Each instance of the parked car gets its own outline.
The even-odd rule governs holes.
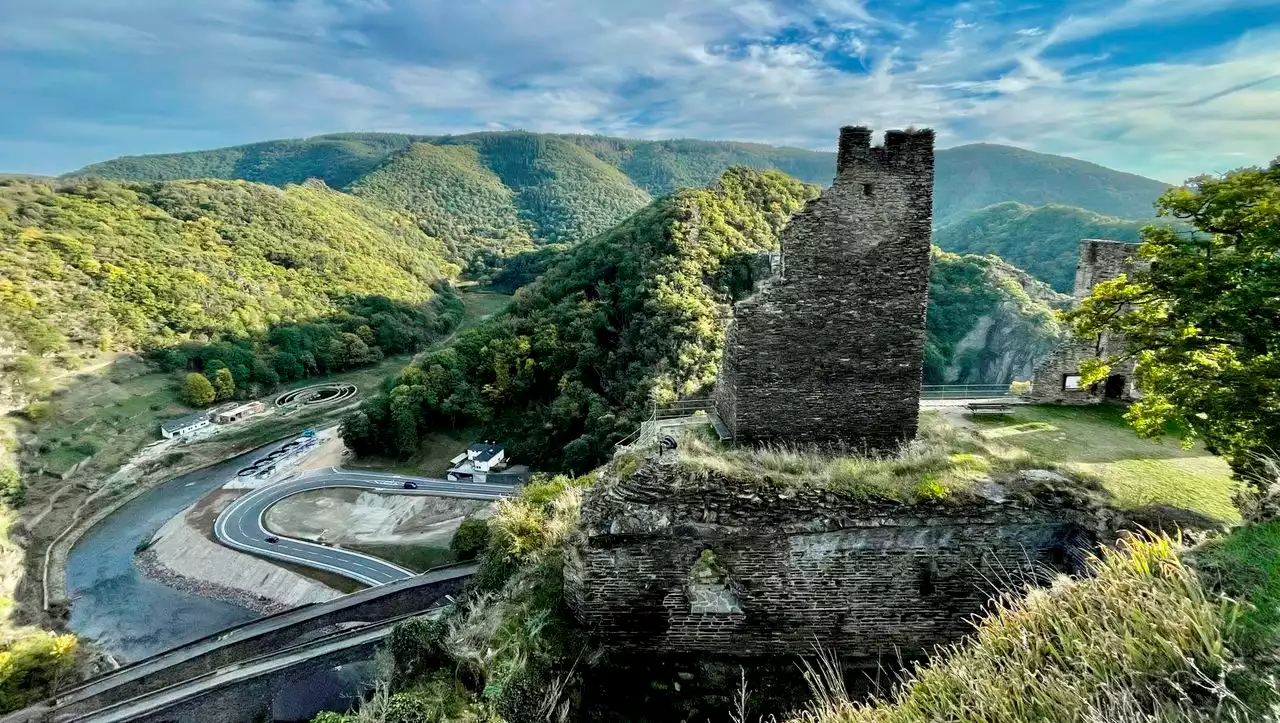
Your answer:
[[[418,489],[418,485],[414,482],[410,481],[405,481],[402,488],[411,490]]]
[[[280,537],[273,535],[265,537],[265,541],[272,544],[280,542]]]

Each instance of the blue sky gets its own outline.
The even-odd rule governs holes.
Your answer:
[[[178,151],[347,130],[453,133],[497,128],[599,133],[641,138],[697,137],[831,149],[839,125],[862,122],[876,128],[932,125],[944,146],[984,140],[1068,155],[1174,182],[1196,174],[1267,162],[1280,154],[1280,2],[1273,0],[938,1],[928,0],[186,0],[15,0],[0,25],[0,172],[59,173],[118,155]]]

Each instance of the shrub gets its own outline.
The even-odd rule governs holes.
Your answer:
[[[12,507],[16,507],[25,503],[26,493],[19,471],[12,467],[0,468],[0,499]]]
[[[73,634],[60,635],[41,631],[24,635],[0,647],[0,714],[16,710],[47,696],[61,679],[71,671],[77,647],[77,639]]]
[[[458,560],[462,561],[474,559],[488,547],[490,535],[489,526],[485,520],[476,518],[470,518],[463,521],[450,542],[450,548]]]
[[[397,689],[403,688],[407,683],[417,679],[448,662],[448,657],[442,646],[444,635],[444,627],[440,620],[429,618],[424,616],[410,619],[395,626],[390,637],[389,646],[393,664],[392,686]]]
[[[203,374],[193,372],[186,375],[181,388],[181,397],[190,405],[196,407],[204,407],[214,402],[217,397],[216,392],[212,384]]]
[[[50,417],[53,411],[51,404],[47,402],[36,401],[28,404],[23,410],[23,415],[32,422],[38,423],[44,421]]]

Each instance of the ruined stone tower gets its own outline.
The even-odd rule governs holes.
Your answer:
[[[1068,329],[1066,337],[1054,352],[1036,367],[1029,398],[1038,402],[1069,404],[1096,404],[1105,399],[1133,400],[1142,396],[1134,383],[1135,360],[1130,359],[1114,366],[1105,382],[1089,386],[1081,385],[1080,363],[1090,359],[1117,356],[1125,352],[1123,336],[1109,333],[1090,339],[1073,338]],[[1122,274],[1131,279],[1135,271],[1145,270],[1150,263],[1137,255],[1138,244],[1110,240],[1084,239],[1079,244],[1077,269],[1073,296],[1076,304],[1089,296],[1097,284],[1112,280]]]
[[[782,239],[779,272],[754,295],[736,304],[716,393],[717,413],[735,440],[746,443],[777,442],[888,450],[915,436],[923,367],[924,325],[929,278],[932,196],[934,171],[933,130],[887,131],[883,146],[871,147],[871,130],[862,126],[841,128],[835,183],[793,218]]]

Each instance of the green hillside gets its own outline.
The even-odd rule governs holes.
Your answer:
[[[334,188],[346,188],[419,141],[439,145],[466,145],[476,148],[486,169],[496,174],[515,194],[522,218],[532,223],[536,241],[577,241],[612,225],[647,200],[681,188],[706,186],[732,165],[781,170],[805,182],[829,185],[834,173],[834,153],[744,143],[691,140],[645,141],[594,136],[539,134],[520,132],[483,133],[433,138],[393,134],[340,134],[178,154],[128,157],[96,164],[71,174],[142,180],[213,177],[244,179],[276,184],[296,183],[314,175]],[[935,225],[944,225],[985,207],[1008,200],[1029,205],[1062,204],[1122,218],[1150,218],[1154,199],[1166,188],[1164,183],[1078,160],[993,144],[972,144],[938,151],[935,193]]]
[[[332,188],[343,188],[377,168],[390,154],[407,148],[415,142],[427,138],[399,134],[351,133],[321,136],[305,139],[278,140],[204,151],[124,157],[91,165],[67,175],[71,177],[82,176],[121,180],[239,179],[275,185],[298,184],[310,178],[319,178]]]
[[[476,149],[485,165],[513,191],[522,220],[533,225],[536,237],[545,242],[580,241],[612,227],[649,202],[650,197],[618,169],[602,161],[582,147],[557,136],[541,134],[515,132],[511,133],[484,133],[444,139],[443,143],[464,145]]]
[[[613,442],[633,429],[653,398],[661,400],[707,395],[720,365],[728,304],[744,290],[741,272],[756,252],[777,248],[780,230],[818,189],[776,172],[733,168],[710,188],[682,190],[654,202],[615,228],[539,261],[546,271],[522,291],[505,314],[459,335],[451,348],[427,356],[405,370],[395,389],[370,401],[346,421],[344,437],[360,453],[414,452],[422,436],[435,429],[478,426],[511,446],[515,455],[544,467],[590,469],[604,457]],[[950,374],[971,382],[1018,366],[1023,355],[1052,345],[1059,332],[1046,297],[1054,293],[996,259],[941,255],[935,269],[929,337],[929,376],[940,381]],[[1002,336],[1007,342],[987,355],[972,350],[971,331],[984,319],[1012,318]]]
[[[828,185],[834,174],[834,154],[749,143],[684,139],[660,141],[637,141],[597,136],[565,136],[569,141],[582,146],[606,162],[621,169],[634,183],[654,196],[666,195],[680,188],[704,187],[711,184],[730,166],[744,166],[760,170],[777,169],[804,182]]]
[[[995,256],[961,255],[943,252],[935,247],[931,275],[925,354],[925,382],[931,384],[989,384],[1031,379],[1035,363],[1051,353],[1063,334],[1053,310],[1067,306],[1069,297],[1055,292],[1044,283]]]
[[[936,230],[933,243],[947,250],[964,253],[994,254],[1045,281],[1061,292],[1071,292],[1074,282],[1078,244],[1081,239],[1098,238],[1132,242],[1138,242],[1140,229],[1149,222],[1108,217],[1078,208],[1055,205],[1033,207],[1013,202],[1006,202],[987,207]]]
[[[276,187],[239,181],[182,181],[159,183],[76,182],[56,184],[0,180],[0,330],[17,349],[40,355],[70,348],[130,348],[180,339],[261,332],[280,324],[317,318],[341,310],[343,298],[376,295],[412,305],[432,298],[429,283],[454,276],[458,268],[446,261],[445,245],[419,231],[409,218],[317,184]]]
[[[533,248],[531,232],[533,224],[522,221],[516,193],[484,164],[475,148],[468,146],[444,146],[416,144],[405,151],[394,155],[382,166],[350,186],[351,193],[389,208],[411,213],[422,230],[446,242],[452,256],[465,262],[472,270],[487,265],[486,259],[495,256],[505,257]]]
[[[1101,214],[1123,218],[1145,219],[1154,217],[1154,200],[1167,189],[1167,184],[1137,175],[1115,171],[1093,163],[994,144],[971,144],[944,150],[937,154],[936,181],[934,197],[934,227],[951,223],[970,213],[994,204],[1011,201],[1034,206],[1057,204],[1082,208]]]

